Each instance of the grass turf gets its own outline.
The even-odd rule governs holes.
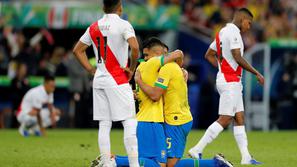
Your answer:
[[[17,130],[0,130],[0,166],[4,167],[82,167],[89,166],[91,160],[95,158],[98,152],[97,145],[97,130],[69,130],[59,129],[57,130],[49,130],[47,137],[38,137],[32,136],[25,138],[19,135]],[[248,132],[250,152],[256,157],[256,159],[264,163],[263,167],[297,167],[297,131],[286,131],[284,132],[272,132],[268,133],[260,132]],[[215,153],[222,152],[228,159],[232,161],[235,166],[239,166],[240,158],[240,154],[237,148],[235,141],[231,132],[225,131],[212,143],[204,150],[204,158],[211,158]],[[112,146],[112,152],[118,154],[125,154],[123,143],[123,135],[121,130],[113,130],[111,134]],[[205,131],[191,131],[191,132],[188,138],[187,149],[198,141]]]

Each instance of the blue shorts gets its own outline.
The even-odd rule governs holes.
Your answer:
[[[182,125],[170,125],[165,123],[164,126],[165,133],[166,137],[167,149],[167,157],[170,158],[182,158],[184,151],[186,143],[187,137],[192,127],[192,123],[193,123],[192,121]]]
[[[138,122],[137,130],[138,148],[139,153],[139,157],[151,159],[159,163],[165,163],[167,162],[166,149],[166,142],[164,130],[163,125],[163,123],[142,122]]]

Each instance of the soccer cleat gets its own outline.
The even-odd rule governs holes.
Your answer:
[[[242,161],[241,164],[244,165],[261,165],[262,163],[258,161],[253,158],[251,160],[244,162],[246,161]]]
[[[19,128],[19,132],[22,136],[26,137],[30,136],[29,135],[28,129],[27,131],[24,126],[21,125]]]
[[[191,158],[196,159],[202,159],[202,153],[198,153],[195,151],[193,150],[195,149],[190,149],[188,152],[188,154]]]
[[[220,154],[216,154],[213,159],[215,162],[215,167],[233,167],[233,164],[227,160],[225,158],[223,154],[219,153]]]
[[[116,164],[115,157],[113,156],[112,155],[109,163],[110,164],[104,164],[102,160],[101,161],[101,156],[98,156],[95,160],[91,161],[91,163],[90,167],[114,167],[118,166]]]

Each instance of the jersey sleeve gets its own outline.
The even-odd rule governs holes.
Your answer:
[[[169,82],[171,78],[171,75],[170,64],[167,64],[162,67],[161,68],[159,72],[159,74],[155,83],[155,86],[158,87],[159,87],[163,89],[167,89]]]
[[[92,44],[92,40],[89,32],[89,28],[87,28],[87,29],[83,35],[81,36],[80,41],[85,44],[89,46]]]
[[[241,44],[240,41],[242,40],[239,32],[233,32],[235,33],[230,33],[227,37],[230,44],[230,48],[231,50],[234,49],[239,49],[241,48]]]
[[[215,40],[210,44],[209,48],[215,51],[217,51],[216,44]]]
[[[135,37],[135,32],[132,26],[129,22],[126,22],[124,29],[123,34],[124,39],[127,40],[132,37]]]

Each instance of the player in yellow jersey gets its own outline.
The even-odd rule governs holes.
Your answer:
[[[181,161],[177,163],[182,156],[185,148],[186,142],[187,137],[191,129],[192,125],[192,117],[189,106],[187,93],[188,95],[187,85],[186,81],[184,77],[184,73],[182,68],[174,62],[171,62],[161,67],[157,78],[153,86],[145,83],[143,78],[146,77],[138,70],[136,71],[135,76],[135,81],[139,86],[142,91],[151,99],[155,101],[159,101],[163,94],[164,106],[164,120],[165,118],[164,129],[166,138],[167,148],[167,167],[182,166],[196,166],[197,164],[201,167],[205,166],[218,167],[231,167],[233,166],[220,155],[216,155],[213,160],[197,160],[189,159]]]
[[[148,158],[152,159],[158,163],[162,166],[166,166],[167,159],[166,148],[166,140],[163,127],[164,118],[163,109],[163,99],[153,100],[149,98],[137,85],[137,95],[139,103],[139,111],[137,114],[138,125],[137,130],[137,135],[138,141],[139,157],[144,158]],[[153,86],[158,76],[158,72],[161,67],[165,64],[169,62],[176,61],[181,65],[182,63],[183,55],[181,51],[177,50],[168,54],[167,53],[168,47],[157,38],[153,37],[145,41],[143,45],[143,49],[144,59],[141,60],[140,64],[137,69],[143,76],[143,82],[151,86]],[[165,53],[168,56],[164,57]]]

